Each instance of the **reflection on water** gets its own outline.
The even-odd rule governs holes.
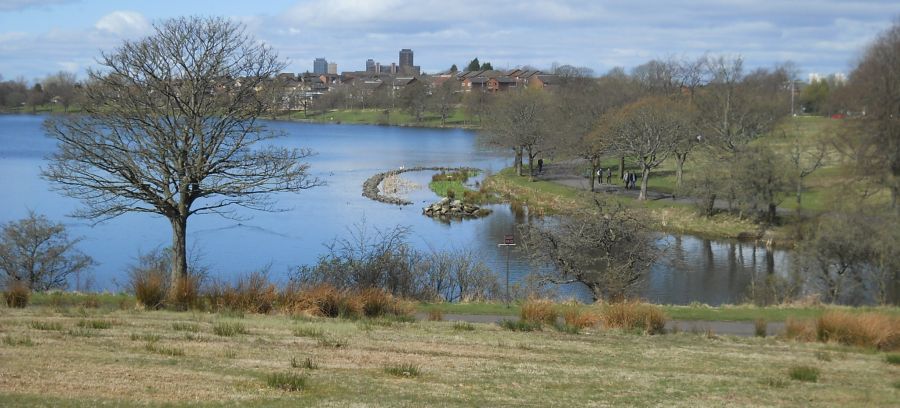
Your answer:
[[[310,147],[318,154],[309,160],[315,175],[325,180],[328,185],[294,194],[281,194],[275,197],[285,212],[265,213],[237,210],[244,219],[240,222],[213,216],[192,217],[189,223],[189,247],[198,250],[213,275],[226,278],[268,265],[276,278],[283,278],[291,266],[312,263],[326,250],[322,244],[347,233],[347,227],[364,221],[369,227],[386,229],[398,224],[412,227],[411,244],[422,250],[475,249],[502,278],[506,270],[506,249],[497,246],[507,234],[515,234],[518,221],[508,205],[490,205],[493,213],[485,218],[444,223],[421,215],[421,208],[437,199],[427,188],[432,172],[405,173],[404,177],[424,187],[407,195],[414,205],[401,207],[374,202],[361,196],[362,182],[373,174],[402,166],[469,166],[496,173],[511,161],[499,153],[478,148],[473,132],[461,130],[417,129],[389,127],[306,124],[274,122],[270,125],[288,135],[273,142],[288,147]],[[100,262],[94,271],[98,289],[120,289],[128,268],[138,253],[169,244],[170,228],[165,218],[143,214],[129,214],[98,225],[67,217],[79,204],[74,200],[58,195],[38,176],[45,157],[55,149],[55,143],[41,133],[42,116],[0,115],[0,188],[4,198],[0,202],[0,223],[25,217],[30,209],[66,223],[72,235],[85,237],[79,247]],[[747,286],[756,274],[783,274],[790,268],[790,253],[769,250],[749,244],[710,241],[688,236],[662,236],[658,242],[665,250],[663,259],[655,265],[640,295],[655,302],[683,304],[695,301],[712,304],[741,302]],[[509,261],[511,283],[520,285],[531,268],[522,253],[512,250]],[[583,287],[569,286],[560,290],[562,296],[589,299]]]

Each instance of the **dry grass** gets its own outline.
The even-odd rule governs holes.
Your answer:
[[[149,269],[134,270],[130,275],[130,284],[138,303],[149,309],[158,309],[163,308],[168,288],[168,273],[162,270],[150,268]]]
[[[30,290],[27,285],[19,281],[10,281],[7,285],[6,291],[4,293],[5,300],[8,307],[13,308],[24,308],[27,306],[30,296]]]
[[[626,330],[639,330],[648,334],[659,334],[664,333],[667,318],[663,310],[659,307],[654,305],[633,301],[628,301],[624,302],[614,303],[604,307],[601,312],[601,320],[606,328],[616,328]]]
[[[249,315],[242,321],[252,332],[243,336],[217,336],[208,334],[219,316],[189,312],[101,309],[88,309],[78,313],[60,313],[49,307],[30,306],[24,309],[0,309],[0,341],[8,336],[13,346],[0,342],[0,406],[191,406],[195,405],[288,406],[578,406],[604,405],[615,406],[840,406],[896,406],[895,367],[885,363],[885,355],[843,346],[821,371],[816,384],[795,382],[786,375],[791,367],[824,365],[815,353],[833,348],[819,344],[786,343],[781,340],[722,336],[715,340],[688,333],[660,336],[636,336],[616,330],[594,330],[575,337],[554,331],[512,332],[491,324],[466,323],[477,330],[456,330],[453,321],[385,325],[340,319],[319,318],[302,321],[283,315]],[[270,374],[288,372],[305,378],[299,393],[268,384]],[[33,330],[29,322],[53,323],[87,332],[89,337],[74,337],[58,331]],[[174,329],[181,322],[197,322],[208,336],[202,341],[184,341],[186,332]],[[409,363],[423,374],[414,378],[386,374],[384,369]],[[116,322],[104,330],[78,328],[79,320]],[[323,337],[295,337],[292,329],[301,327],[321,332]],[[305,368],[307,356],[318,369]],[[21,344],[28,337],[32,345]]]
[[[432,309],[428,311],[427,315],[427,319],[430,321],[443,321],[444,319],[444,314],[442,310],[438,309]]]
[[[815,324],[810,320],[804,320],[789,318],[785,322],[785,328],[784,337],[792,340],[810,342],[816,340],[816,333]]]
[[[532,324],[543,325],[555,325],[558,317],[558,314],[556,310],[556,305],[553,301],[545,299],[529,299],[521,306],[520,317],[522,321]]]
[[[216,311],[238,311],[250,313],[266,314],[273,311],[278,297],[278,292],[275,284],[270,281],[266,271],[254,271],[247,275],[241,276],[233,286],[222,282],[210,284],[204,294],[208,304]]]
[[[563,312],[563,318],[566,326],[575,327],[581,329],[591,328],[597,326],[601,320],[600,314],[592,310],[587,309],[575,306],[576,307],[567,307]]]
[[[872,347],[882,350],[891,351],[900,349],[900,318],[874,313],[865,313],[853,314],[845,312],[828,312],[816,320],[816,332],[818,340],[824,342],[834,342],[847,345],[867,347]]]

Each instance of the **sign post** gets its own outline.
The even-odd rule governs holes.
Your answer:
[[[498,244],[498,246],[502,247],[506,247],[507,251],[506,256],[506,305],[509,309],[511,300],[510,296],[509,287],[509,268],[510,248],[516,245],[514,241],[514,235],[510,234],[504,235],[504,243]]]

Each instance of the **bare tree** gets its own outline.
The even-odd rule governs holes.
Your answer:
[[[522,176],[522,158],[527,154],[530,180],[534,178],[534,158],[552,147],[552,143],[549,139],[549,135],[553,133],[551,119],[554,115],[553,109],[548,96],[544,92],[536,90],[525,90],[517,92],[511,92],[498,97],[491,106],[485,124],[485,130],[490,144],[512,148],[516,155],[516,167],[518,175]]]
[[[666,97],[647,97],[629,105],[611,114],[608,120],[612,123],[617,135],[613,142],[617,150],[626,154],[634,159],[642,170],[642,180],[639,200],[647,199],[647,186],[652,170],[662,164],[674,150],[679,141],[695,136],[691,118],[692,113],[689,108]]]
[[[14,281],[23,283],[33,290],[44,290],[67,287],[69,278],[85,271],[94,264],[92,259],[78,251],[75,247],[80,239],[69,239],[64,225],[50,222],[46,217],[31,212],[26,218],[3,225],[0,240],[0,271],[4,272],[8,281]]]
[[[56,101],[64,107],[66,113],[75,98],[76,86],[76,75],[65,71],[61,71],[57,73],[49,76],[43,80],[44,87],[50,99]]]
[[[84,115],[47,120],[45,130],[58,140],[59,148],[42,174],[65,194],[82,200],[85,205],[75,216],[103,220],[132,212],[159,213],[169,219],[172,229],[172,281],[187,277],[186,239],[188,218],[192,215],[210,213],[234,217],[233,206],[262,210],[276,210],[270,193],[293,192],[319,185],[320,181],[308,175],[308,165],[301,161],[312,153],[308,150],[286,149],[269,146],[254,150],[255,146],[278,135],[258,121],[258,117],[271,109],[274,101],[269,92],[262,92],[284,65],[273,50],[246,35],[241,25],[222,18],[179,18],[156,24],[154,35],[137,41],[127,41],[113,53],[103,53],[99,61],[103,71],[89,72],[91,80],[85,88]]]
[[[429,99],[431,110],[436,113],[441,117],[441,125],[445,125],[447,117],[451,114],[458,104],[460,100],[460,86],[458,81],[452,78],[446,80],[439,85],[435,87]]]
[[[644,224],[620,207],[607,207],[598,201],[596,211],[579,212],[556,223],[525,224],[520,227],[524,250],[535,264],[542,267],[542,277],[545,281],[556,284],[582,283],[590,290],[595,300],[621,300],[642,282],[657,255],[652,234]]]
[[[414,117],[416,122],[420,122],[428,106],[428,87],[422,80],[417,80],[405,86],[400,92],[399,99],[402,106]]]
[[[796,201],[798,209],[801,208],[802,195],[804,188],[804,179],[820,168],[825,165],[828,152],[827,144],[821,141],[817,143],[812,143],[808,140],[802,137],[795,130],[791,135],[783,134],[783,136],[791,138],[790,143],[789,158],[794,174],[793,179],[796,185]]]
[[[868,48],[859,64],[850,75],[850,82],[848,88],[852,88],[856,110],[864,113],[860,118],[852,120],[848,127],[850,134],[844,136],[845,139],[854,139],[853,149],[848,152],[857,161],[860,175],[864,178],[873,181],[875,185],[890,192],[892,208],[900,215],[900,69],[900,20],[897,20],[891,27],[881,34]]]

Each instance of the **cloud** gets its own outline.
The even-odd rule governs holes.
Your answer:
[[[115,11],[102,17],[96,22],[95,27],[98,30],[114,34],[123,37],[139,36],[148,33],[151,29],[151,25],[143,15],[139,13],[131,11]]]

